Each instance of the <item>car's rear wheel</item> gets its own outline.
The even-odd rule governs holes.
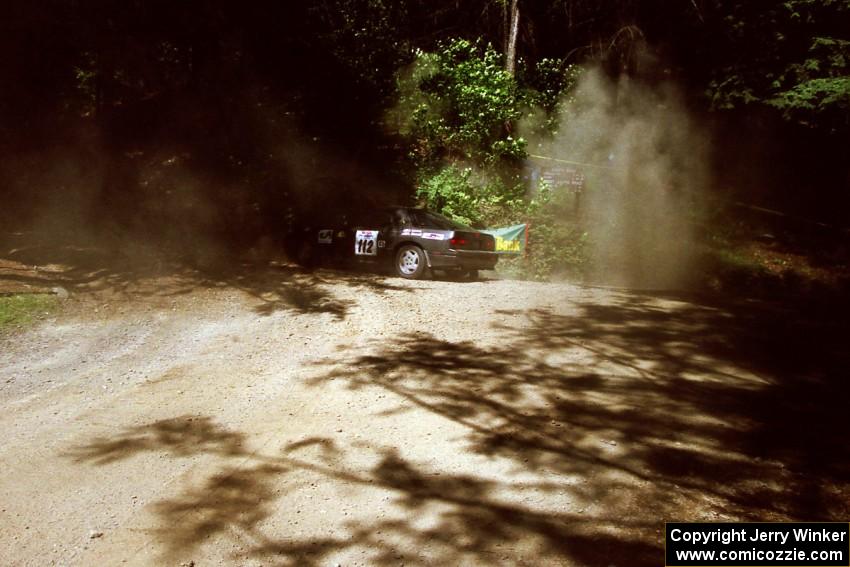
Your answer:
[[[407,279],[421,279],[425,274],[427,268],[425,255],[423,250],[419,247],[415,245],[404,245],[398,249],[395,259],[395,271],[401,277]]]

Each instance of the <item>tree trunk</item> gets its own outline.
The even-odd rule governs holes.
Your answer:
[[[515,73],[516,59],[516,49],[519,21],[519,11],[518,0],[511,0],[509,31],[507,39],[505,52],[506,58],[506,70],[512,77]]]

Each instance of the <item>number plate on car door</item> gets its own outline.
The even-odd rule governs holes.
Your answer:
[[[377,239],[379,230],[357,230],[355,238],[355,255],[377,255]]]

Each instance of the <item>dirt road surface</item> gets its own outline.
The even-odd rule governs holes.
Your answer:
[[[0,338],[0,463],[0,565],[198,565],[663,565],[663,521],[848,520],[847,386],[836,386],[840,368],[846,369],[846,328],[813,315],[804,321],[784,306],[755,303],[719,304],[690,298],[556,284],[503,281],[405,281],[373,274],[325,271],[307,273],[276,265],[217,279],[179,275],[131,278],[100,272],[57,279],[72,293],[60,313],[27,330]]]

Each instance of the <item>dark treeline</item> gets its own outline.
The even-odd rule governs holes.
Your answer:
[[[138,224],[139,211],[187,211],[198,200],[216,205],[195,216],[207,230],[250,240],[294,210],[290,205],[319,185],[343,195],[366,184],[398,199],[410,193],[410,175],[404,168],[405,143],[382,126],[381,119],[394,102],[397,72],[413,61],[417,50],[430,50],[456,37],[482,41],[502,52],[522,88],[554,89],[533,72],[540,61],[551,60],[556,68],[592,62],[614,77],[624,75],[650,83],[670,80],[682,87],[688,106],[714,136],[717,185],[751,202],[801,206],[825,217],[843,214],[847,203],[850,114],[850,0],[731,1],[721,0],[590,1],[483,0],[472,2],[447,1],[329,0],[311,2],[164,0],[43,0],[7,2],[0,8],[0,145],[5,211],[18,219],[35,219],[45,199],[72,199],[82,192],[89,201],[81,215],[96,219],[106,211],[116,227]],[[175,163],[193,194],[174,197],[180,188],[157,180]]]

